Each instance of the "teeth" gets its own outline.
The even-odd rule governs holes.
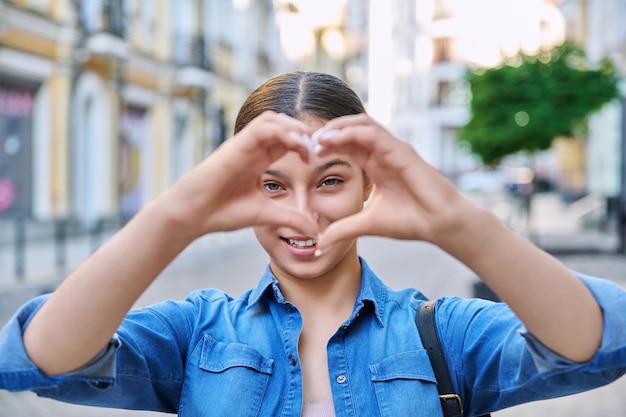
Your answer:
[[[288,243],[293,246],[301,248],[314,246],[317,242],[317,240],[315,239],[301,240],[287,239]]]

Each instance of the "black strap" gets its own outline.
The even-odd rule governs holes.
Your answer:
[[[432,300],[424,302],[420,305],[418,313],[416,317],[416,324],[418,328],[422,343],[427,351],[437,382],[437,386],[444,417],[461,417],[463,413],[462,401],[459,395],[455,392],[437,329],[435,315],[435,308],[436,302]],[[481,417],[490,417],[489,414]]]

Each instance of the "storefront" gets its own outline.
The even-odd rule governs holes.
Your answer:
[[[0,216],[29,218],[32,214],[32,123],[34,102],[37,86],[6,77],[0,76]]]

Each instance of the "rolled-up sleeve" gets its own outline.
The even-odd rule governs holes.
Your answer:
[[[0,388],[12,391],[33,391],[39,395],[73,403],[120,408],[175,412],[178,404],[184,372],[184,362],[191,332],[190,318],[196,314],[193,302],[181,302],[167,301],[145,308],[131,311],[127,316],[109,342],[90,362],[72,372],[52,377],[45,375],[28,357],[23,342],[23,332],[34,315],[50,296],[44,295],[29,301],[13,316],[0,332]]]
[[[50,377],[44,374],[29,358],[23,343],[23,332],[33,316],[46,301],[50,295],[43,295],[30,301],[19,309],[0,331],[0,388],[12,391],[37,390],[55,386],[60,382],[70,379],[90,382],[95,385],[109,385],[113,382],[115,371],[115,351],[120,345],[119,339],[115,336],[93,360],[79,369],[62,376]]]
[[[602,344],[598,351],[601,360],[599,364],[602,368],[603,359],[605,355],[619,354],[615,358],[615,362],[626,366],[626,292],[621,288],[615,284],[609,281],[583,275],[579,275],[580,277],[597,299],[600,306],[603,312],[604,320],[604,326]]]
[[[592,292],[603,312],[603,335],[601,345],[592,360],[584,363],[573,362],[548,348],[526,330],[521,322],[505,304],[481,300],[443,299],[439,305],[437,318],[448,362],[452,368],[456,387],[463,395],[464,404],[477,415],[533,401],[573,394],[608,384],[626,373],[626,293],[621,287],[610,281],[581,274],[576,274]]]
[[[576,274],[585,283],[596,299],[603,313],[603,325],[602,342],[594,358],[583,366],[586,372],[595,372],[612,371],[616,373],[615,377],[622,375],[626,369],[626,292],[614,283],[607,280],[593,277],[582,274]],[[521,332],[527,340],[528,348],[532,355],[539,372],[548,372],[557,370],[561,368],[576,366],[580,365],[561,356],[545,346],[531,334],[527,332]],[[608,372],[607,377],[613,379],[612,372]]]

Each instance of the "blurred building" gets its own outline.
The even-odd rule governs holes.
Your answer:
[[[578,159],[582,161],[577,168],[582,174],[583,181],[580,185],[591,196],[605,201],[608,217],[612,220],[617,220],[618,232],[621,238],[621,251],[626,253],[626,97],[626,90],[622,89],[622,99],[608,105],[590,118],[587,136],[580,146]],[[561,0],[558,5],[565,17],[567,24],[567,36],[583,45],[587,55],[591,60],[596,62],[605,57],[609,57],[622,77],[626,77],[626,26],[623,22],[626,18],[626,2],[619,0]],[[570,153],[576,158],[577,153]]]
[[[459,49],[459,19],[446,0],[407,0],[397,2],[398,6],[394,14],[394,72],[396,81],[393,89],[395,94],[394,104],[395,110],[392,125],[397,133],[411,142],[427,160],[449,175],[454,175],[473,166],[476,162],[458,146],[456,131],[469,120],[469,94],[463,80],[469,62]]]
[[[0,220],[27,219],[32,224],[45,224],[55,221],[85,230],[97,230],[105,224],[127,221],[146,203],[175,181],[230,135],[236,112],[248,93],[266,79],[289,67],[281,51],[272,0],[13,0],[0,0]]]
[[[620,74],[626,77],[626,26],[622,23],[626,17],[626,2],[615,0],[562,0],[559,5],[567,21],[567,36],[584,46],[587,55],[592,62],[597,62],[606,57],[610,58]],[[579,185],[589,192],[604,197],[615,197],[620,193],[621,187],[622,146],[624,131],[622,124],[623,104],[619,101],[609,105],[590,119],[588,133],[581,149],[583,155],[580,169],[583,183]]]
[[[554,5],[544,0],[526,0],[502,2],[485,0],[460,1],[456,0],[399,0],[394,2],[391,14],[392,52],[389,56],[393,81],[392,116],[390,124],[398,135],[410,141],[427,160],[452,177],[477,167],[480,162],[457,144],[457,130],[469,120],[470,93],[464,76],[470,67],[488,68],[500,65],[506,57],[514,56],[521,51],[528,53],[560,43],[563,39],[564,29],[560,13]]]

